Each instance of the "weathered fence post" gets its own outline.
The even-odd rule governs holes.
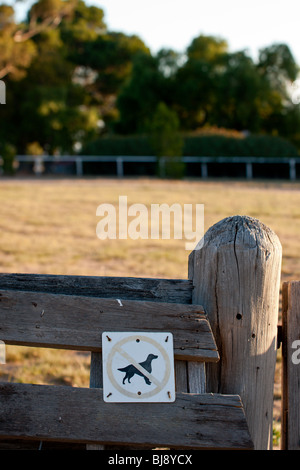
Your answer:
[[[299,407],[300,377],[300,361],[299,357],[300,353],[299,349],[300,345],[300,281],[289,281],[283,283],[282,296],[282,370],[282,417],[281,450],[300,450],[300,411]]]
[[[278,310],[282,251],[280,242],[275,233],[256,219],[245,216],[233,216],[225,219],[211,227],[204,236],[204,242],[202,247],[193,251],[189,258],[189,278],[194,281],[193,302],[203,306],[210,321],[220,353],[220,363],[207,365],[207,392],[230,394],[240,394],[243,403],[250,433],[256,449],[272,449],[273,392],[276,359]]]

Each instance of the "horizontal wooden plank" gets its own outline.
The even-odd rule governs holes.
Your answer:
[[[136,331],[143,332],[168,331],[173,333],[175,358],[186,360],[217,361],[219,357],[211,329],[202,307],[193,304],[188,305],[117,299],[104,299],[91,297],[63,295],[32,292],[8,291],[0,290],[0,339],[8,344],[16,344],[43,347],[95,351],[101,352],[101,336],[104,331]]]
[[[0,384],[0,435],[3,439],[12,438],[19,438],[93,443],[126,445],[161,446],[184,449],[249,449],[253,448],[240,398],[235,395],[222,395],[212,394],[194,395],[181,393],[176,395],[176,402],[169,404],[164,403],[110,404],[103,402],[102,389],[92,389],[24,384],[10,384]]]
[[[44,292],[56,294],[79,295],[106,298],[121,298],[129,300],[138,300],[180,303],[184,304],[188,303],[192,303],[192,290],[193,288],[191,280],[171,279],[141,278],[127,277],[108,277],[84,276],[32,274],[5,274],[0,274],[0,289],[27,291]]]

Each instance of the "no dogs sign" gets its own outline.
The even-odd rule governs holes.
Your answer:
[[[167,333],[105,332],[102,335],[103,374],[103,385],[104,401],[112,403],[119,402],[175,402],[175,395],[174,364],[173,337],[171,333]]]

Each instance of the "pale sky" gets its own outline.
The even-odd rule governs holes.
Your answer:
[[[288,44],[298,64],[300,65],[300,0],[294,0],[184,0],[88,0],[87,3],[102,7],[105,13],[105,19],[109,29],[115,31],[121,31],[127,34],[136,34],[141,37],[154,53],[164,47],[170,48],[182,53],[194,38],[201,34],[218,36],[227,40],[231,52],[246,48],[254,59],[259,49],[275,42],[283,42]]]
[[[284,42],[289,46],[298,64],[300,65],[300,0],[294,0],[182,0],[86,0],[87,4],[100,7],[104,10],[106,23],[110,31],[119,31],[128,34],[137,34],[154,53],[163,48],[171,48],[178,52],[184,52],[193,39],[201,34],[217,36],[227,40],[231,52],[247,49],[251,56],[255,59],[260,48],[268,46],[274,43]],[[25,5],[31,4],[33,0],[28,0]],[[24,5],[17,8],[24,9]]]

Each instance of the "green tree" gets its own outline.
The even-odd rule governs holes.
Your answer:
[[[157,53],[158,67],[159,71],[166,77],[174,77],[182,65],[185,61],[185,57],[184,54],[175,51],[171,49],[162,49]]]
[[[289,47],[285,44],[278,43],[260,50],[257,68],[259,73],[267,84],[269,107],[270,111],[262,123],[262,129],[269,134],[284,136],[293,142],[299,147],[300,141],[299,129],[300,125],[300,112],[299,105],[293,103],[288,88],[291,83],[296,79],[299,72],[299,66],[297,65]]]
[[[182,177],[184,173],[184,165],[181,159],[183,147],[183,140],[179,132],[179,121],[175,112],[167,107],[165,103],[162,102],[158,104],[150,124],[149,125],[150,141],[156,155],[159,159],[159,172],[160,176],[173,177]]]
[[[262,121],[270,108],[270,97],[269,90],[264,78],[257,71],[256,65],[251,58],[247,55],[245,51],[240,51],[235,53],[229,53],[223,56],[223,67],[217,71],[215,83],[216,83],[215,94],[217,101],[210,114],[210,123],[226,128],[240,130],[247,130],[253,132],[258,132],[261,127]]]
[[[14,142],[19,152],[23,153],[30,142],[38,142],[48,153],[63,152],[69,153],[102,132],[103,126],[107,130],[111,120],[117,118],[116,97],[120,88],[129,77],[133,58],[141,49],[145,54],[149,51],[140,39],[135,36],[127,36],[121,33],[109,33],[105,24],[103,10],[93,6],[88,6],[81,0],[75,5],[72,0],[40,0],[28,11],[28,20],[19,25],[14,23],[13,10],[9,7],[2,9],[2,20],[13,46],[25,48],[19,59],[15,52],[11,53],[6,49],[1,50],[1,33],[0,37],[0,65],[4,73],[6,55],[10,71],[5,78],[7,85],[7,106],[0,108],[1,123],[0,138]],[[28,58],[24,52],[32,49],[33,53]]]
[[[175,100],[174,106],[178,113],[181,125],[183,129],[190,130],[212,123],[212,113],[218,104],[218,98],[217,91],[220,84],[220,78],[225,69],[224,57],[226,56],[228,47],[225,40],[211,36],[200,35],[199,37],[195,38],[187,49],[187,61],[179,68],[175,78],[176,83],[174,96]]]
[[[54,30],[50,29],[41,33],[35,39],[36,55],[27,71],[26,75],[17,82],[11,80],[8,76],[7,87],[7,105],[0,108],[1,118],[0,138],[4,139],[15,143],[19,153],[24,153],[29,142],[37,142],[50,154],[57,152],[74,152],[74,146],[79,142],[83,143],[87,139],[93,137],[98,129],[99,113],[94,107],[90,106],[83,87],[73,82],[72,77],[75,66],[67,60],[65,47],[60,37],[59,29]]]
[[[258,70],[269,80],[272,85],[286,97],[286,86],[288,81],[294,81],[297,77],[300,68],[297,65],[289,47],[285,44],[274,44],[259,51]]]
[[[84,87],[90,97],[92,104],[98,107],[102,118],[108,126],[111,121],[117,118],[116,98],[121,88],[131,75],[133,58],[141,52],[149,55],[149,50],[140,38],[123,34],[108,31],[104,19],[103,10],[92,6],[88,6],[80,0],[71,19],[67,18],[62,22],[61,36],[66,49],[68,59],[75,65],[73,79]]]
[[[92,65],[99,74],[95,83],[97,89],[106,94],[113,94],[118,92],[122,86],[131,75],[132,67],[132,63],[135,56],[140,53],[149,54],[150,52],[141,39],[135,35],[130,36],[120,33],[109,32],[109,33],[98,38],[93,47]],[[101,54],[98,53],[101,49]]]
[[[225,40],[217,37],[201,35],[195,38],[183,54],[165,48],[153,56],[140,38],[109,30],[104,20],[104,11],[100,8],[88,5],[82,0],[37,0],[29,10],[26,20],[18,24],[15,19],[13,7],[6,5],[0,5],[0,77],[6,80],[7,105],[0,107],[0,144],[13,143],[18,153],[25,152],[28,144],[35,142],[46,152],[73,152],[87,142],[106,133],[143,134],[168,111],[173,117],[167,117],[172,124],[174,115],[179,121],[172,130],[193,131],[206,126],[223,127],[284,136],[300,145],[300,108],[292,103],[287,86],[297,77],[298,67],[287,44],[275,44],[261,50],[256,64],[244,51],[231,53]],[[164,103],[165,109],[159,104]]]
[[[40,0],[32,6],[29,12],[27,21],[19,25],[15,24],[14,9],[10,6],[4,4],[0,6],[0,78],[6,77],[8,74],[18,79],[25,75],[26,69],[30,64],[37,52],[32,38],[43,31],[50,28],[57,28],[60,23],[62,18],[70,14],[74,6],[73,0]]]
[[[175,77],[175,89],[173,97],[174,101],[173,105],[178,114],[182,128],[186,130],[193,130],[206,124],[209,122],[209,115],[211,111],[217,104],[217,97],[216,95],[217,83],[213,65],[204,61],[191,59],[186,62],[178,71]]]
[[[8,143],[4,143],[4,144],[0,146],[0,170],[2,170],[4,174],[10,176],[14,174],[15,170],[15,161],[16,149],[13,145]]]
[[[177,112],[183,129],[192,130],[205,126],[214,126],[254,132],[265,132],[287,136],[287,127],[285,123],[291,121],[289,116],[298,114],[287,93],[287,85],[290,81],[295,79],[298,68],[288,47],[284,44],[271,46],[260,51],[259,62],[255,63],[244,50],[232,53],[228,51],[226,41],[221,39],[203,35],[194,39],[187,50],[187,61],[178,69],[175,79],[176,83],[174,97],[172,105]]]
[[[134,133],[142,133],[146,131],[150,120],[154,113],[159,102],[166,101],[167,88],[169,81],[159,69],[159,62],[158,58],[148,54],[140,53],[134,59],[132,72],[129,79],[122,88],[117,99],[117,104],[119,112],[119,119],[115,127],[116,132],[127,134]]]
[[[191,44],[187,49],[187,55],[189,60],[199,60],[204,61],[210,63],[214,62],[218,62],[219,58],[228,52],[228,45],[226,40],[212,36],[200,35],[192,40]]]
[[[23,76],[27,68],[36,54],[36,49],[34,44],[31,40],[27,40],[25,43],[17,41],[16,38],[18,28],[15,22],[13,7],[6,5],[0,5],[0,80],[10,74],[14,78],[18,79]]]

